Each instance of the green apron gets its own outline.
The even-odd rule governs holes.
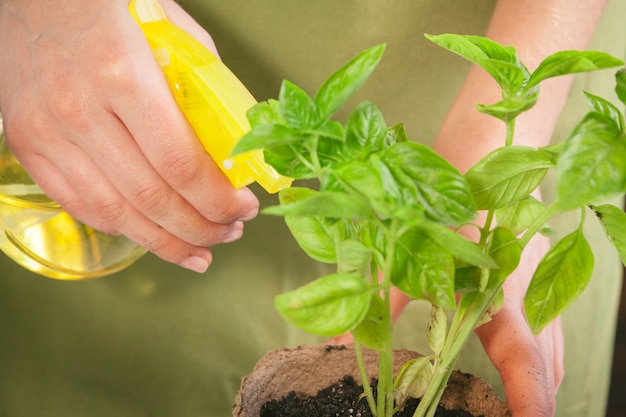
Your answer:
[[[34,275],[0,255],[0,415],[15,417],[141,417],[221,417],[229,415],[239,381],[268,349],[322,341],[283,323],[273,308],[273,297],[327,272],[328,267],[308,260],[291,238],[282,219],[262,215],[247,224],[242,240],[214,248],[214,263],[203,276],[192,273],[148,255],[123,272],[97,280],[81,282],[60,282]],[[388,46],[382,63],[345,111],[361,100],[371,100],[381,108],[389,125],[403,121],[412,139],[431,144],[468,67],[461,59],[427,42],[422,34],[443,32],[483,34],[495,1],[414,0],[394,1],[302,1],[182,0],[181,4],[213,35],[223,59],[260,100],[276,96],[282,79],[286,78],[313,92],[327,76],[361,50],[385,41]],[[590,223],[589,231],[597,260],[597,275],[586,293],[563,318],[566,334],[566,376],[559,395],[558,416],[595,417],[604,415],[620,281],[620,264],[603,242],[601,231]],[[621,56],[626,52],[625,1],[613,1],[591,47]],[[612,79],[605,74],[579,76],[557,134],[562,137],[584,110],[580,94],[581,87],[601,96],[612,90]],[[398,345],[423,350],[424,306],[414,302],[397,324]],[[498,387],[499,378],[476,340],[472,340],[458,367],[483,376]],[[573,221],[568,213],[552,225],[566,232]],[[268,196],[258,187],[253,187],[264,206],[275,203],[275,196]]]

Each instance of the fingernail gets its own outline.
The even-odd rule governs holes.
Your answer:
[[[243,234],[243,231],[244,225],[242,221],[239,221],[232,224],[228,231],[224,236],[222,243],[230,243],[235,241],[241,238]]]
[[[191,256],[180,263],[180,266],[195,272],[200,273],[205,273],[209,266],[209,262],[205,259],[198,256]]]
[[[252,192],[252,191],[246,188],[240,190],[243,195],[244,195],[244,199],[248,199],[248,210],[238,219],[242,221],[247,221],[253,219],[258,215],[260,203],[256,197]]]
[[[257,206],[252,209],[248,210],[248,212],[242,216],[239,220],[244,221],[248,221],[253,219],[257,216],[259,211],[259,207]]]

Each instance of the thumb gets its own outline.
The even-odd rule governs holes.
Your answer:
[[[173,0],[160,0],[160,3],[170,21],[188,33],[200,42],[214,54],[219,57],[216,47],[212,38],[201,25],[200,25],[184,10]]]
[[[478,328],[476,332],[490,359],[500,374],[505,391],[506,400],[513,417],[550,417],[554,415],[556,407],[556,392],[562,376],[562,343],[560,343],[560,323],[556,321],[546,328],[539,336],[535,336],[530,330],[522,316],[505,311],[501,311],[488,323]]]

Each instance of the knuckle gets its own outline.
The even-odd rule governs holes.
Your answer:
[[[134,60],[130,58],[127,54],[121,52],[119,53],[112,53],[105,61],[98,71],[97,76],[100,82],[115,93],[118,92],[124,93],[125,92],[134,91],[141,81],[138,67],[134,64]]]
[[[67,199],[59,198],[57,200],[64,211],[65,211],[82,223],[96,230],[109,235],[120,235],[120,232],[115,225],[110,223],[99,218],[94,218],[93,214],[88,209],[83,201],[77,198]]]
[[[25,134],[24,121],[17,118],[10,118],[4,117],[3,120],[4,127],[3,130],[4,136],[7,142],[11,148],[14,152],[20,149],[20,145],[24,145],[26,141],[27,135]]]
[[[90,93],[91,86],[79,83],[72,77],[67,74],[61,73],[57,70],[52,70],[50,74],[46,75],[42,81],[44,91],[54,92],[46,96],[43,100],[39,99],[41,106],[39,110],[43,116],[49,114],[55,117],[62,124],[67,125],[82,132],[89,129],[93,126],[93,122],[89,115],[89,101],[93,99]],[[29,112],[30,115],[38,112]]]
[[[94,212],[100,220],[102,227],[99,228],[116,229],[115,225],[119,224],[126,215],[128,208],[126,204],[122,201],[114,199],[110,199],[108,200],[102,200],[94,207]]]
[[[139,211],[149,214],[161,211],[164,205],[167,201],[166,195],[163,189],[157,184],[149,184],[137,189],[131,197],[131,199],[137,207]]]
[[[169,261],[176,262],[182,260],[183,255],[179,254],[181,245],[187,246],[181,243],[174,237],[166,233],[162,233],[155,236],[151,236],[150,238],[142,237],[137,240],[140,245],[156,255]]]
[[[13,112],[9,115],[3,113],[4,134],[5,138],[11,149],[15,154],[19,153],[24,149],[28,149],[29,146],[37,142],[37,139],[44,138],[50,135],[50,127],[49,118],[40,111],[28,112],[17,111]]]
[[[139,243],[144,247],[151,252],[156,254],[167,253],[169,245],[166,239],[158,237],[154,237],[150,239],[142,238],[144,239],[139,239]]]
[[[90,97],[90,93],[87,88],[82,87],[69,83],[61,77],[56,77],[49,81],[49,91],[54,91],[54,94],[50,95],[40,111],[42,119],[45,119],[46,124],[41,127],[50,130],[55,123],[57,127],[66,126],[79,134],[88,134],[93,131],[96,124],[91,114]],[[34,114],[38,112],[30,112],[30,114]],[[55,119],[53,122],[51,116]],[[30,122],[31,125],[35,122]]]
[[[57,85],[58,86],[53,86],[55,93],[54,97],[50,103],[55,110],[55,113],[64,118],[68,119],[72,119],[74,116],[79,115],[83,112],[86,104],[86,100],[85,93],[80,88]]]
[[[210,214],[211,218],[215,219],[218,222],[223,224],[230,223],[238,219],[240,215],[237,205],[233,204],[226,204],[222,201],[217,201],[218,204],[214,206]]]
[[[202,169],[202,165],[196,153],[184,147],[173,149],[163,154],[160,163],[164,177],[173,187],[186,185],[195,180],[201,175]]]

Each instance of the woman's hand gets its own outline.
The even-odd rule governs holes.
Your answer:
[[[6,137],[11,150],[43,191],[73,216],[93,227],[107,233],[124,235],[166,260],[199,272],[206,270],[212,260],[210,246],[238,239],[242,234],[243,222],[254,217],[258,210],[258,201],[248,189],[235,190],[202,147],[174,100],[142,32],[129,13],[127,0],[57,1],[2,0],[0,4],[0,48],[3,58],[0,62],[0,104]],[[210,36],[171,0],[163,0],[162,4],[170,19],[215,51]]]

